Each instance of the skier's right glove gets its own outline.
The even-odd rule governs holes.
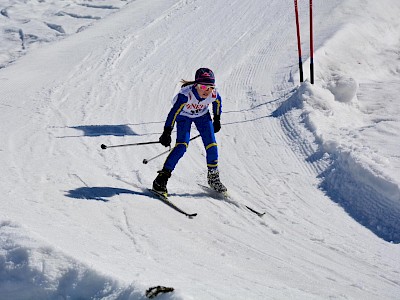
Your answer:
[[[164,127],[164,130],[162,134],[159,139],[159,141],[163,146],[167,147],[171,145],[171,136],[172,128],[168,127]]]

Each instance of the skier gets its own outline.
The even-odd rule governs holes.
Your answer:
[[[158,175],[153,182],[153,190],[166,196],[168,195],[167,184],[172,172],[179,160],[185,153],[189,144],[190,137],[191,123],[195,124],[200,134],[206,150],[206,156],[208,171],[207,180],[211,188],[218,192],[223,193],[227,191],[226,187],[220,181],[218,166],[218,149],[214,133],[218,132],[221,128],[220,118],[221,114],[221,97],[217,91],[215,85],[215,79],[213,71],[207,68],[201,68],[196,71],[194,81],[181,80],[182,87],[180,91],[172,100],[173,105],[166,120],[163,132],[159,139],[160,143],[167,148],[171,143],[171,133],[176,122],[177,126],[177,136],[175,146],[170,153],[165,162],[162,170],[158,171]],[[214,117],[212,121],[208,106],[212,103]]]

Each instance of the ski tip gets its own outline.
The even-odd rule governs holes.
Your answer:
[[[263,217],[265,214],[265,212],[262,213],[257,211],[250,207],[246,205],[245,206],[246,208],[260,217]]]

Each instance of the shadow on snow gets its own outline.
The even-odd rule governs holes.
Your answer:
[[[116,195],[124,194],[128,194],[145,196],[149,196],[149,193],[132,191],[132,190],[118,188],[106,187],[82,187],[76,189],[67,191],[66,196],[71,198],[87,200],[95,200],[99,201],[108,202],[110,198]]]
[[[154,199],[158,199],[151,192],[146,189],[140,192],[121,188],[105,187],[81,187],[76,189],[67,191],[65,195],[71,198],[85,200],[94,200],[98,201],[107,202],[114,196],[122,194],[127,194],[143,196],[149,197]],[[194,194],[186,193],[172,193],[168,196],[174,197],[185,198],[204,198],[210,195],[204,192],[203,192]]]
[[[129,126],[125,125],[88,125],[86,126],[80,126],[70,127],[70,128],[78,130],[83,131],[84,136],[132,136],[137,135]]]

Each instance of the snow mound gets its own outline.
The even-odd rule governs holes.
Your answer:
[[[351,77],[344,75],[339,74],[335,74],[332,78],[328,83],[327,88],[334,96],[335,100],[340,102],[347,103],[351,102],[356,96],[357,88],[358,90],[358,85],[355,79]]]
[[[0,294],[2,299],[146,299],[132,286],[124,287],[117,281],[101,274],[79,262],[60,253],[51,247],[41,245],[28,236],[21,227],[8,221],[3,221],[0,225]]]
[[[392,167],[389,161],[378,155],[371,147],[367,145],[366,140],[357,132],[367,126],[366,121],[356,102],[352,104],[344,101],[336,101],[337,98],[328,87],[314,86],[305,81],[273,114],[274,117],[282,117],[285,124],[290,122],[292,126],[285,125],[288,135],[296,139],[296,144],[312,143],[316,142],[317,146],[314,153],[310,150],[302,154],[307,156],[309,161],[315,161],[325,167],[320,167],[321,187],[332,200],[340,204],[350,216],[386,241],[400,243],[400,225],[398,221],[400,214],[400,190],[395,178],[389,175],[385,170]],[[313,138],[307,142],[297,140],[305,138],[304,130],[294,127],[303,126],[312,133]],[[352,95],[355,85],[349,84],[351,92],[347,95]],[[293,134],[293,131],[304,132],[301,134]],[[295,124],[298,119],[302,120],[300,124]],[[308,149],[315,149],[311,145]]]
[[[400,223],[398,222],[400,214],[400,207],[399,203],[400,193],[398,185],[394,184],[387,179],[369,169],[368,165],[365,164],[356,157],[353,152],[341,151],[340,147],[333,155],[333,164],[321,175],[323,179],[321,186],[330,198],[337,202],[357,221],[385,240],[396,243],[400,243]]]

